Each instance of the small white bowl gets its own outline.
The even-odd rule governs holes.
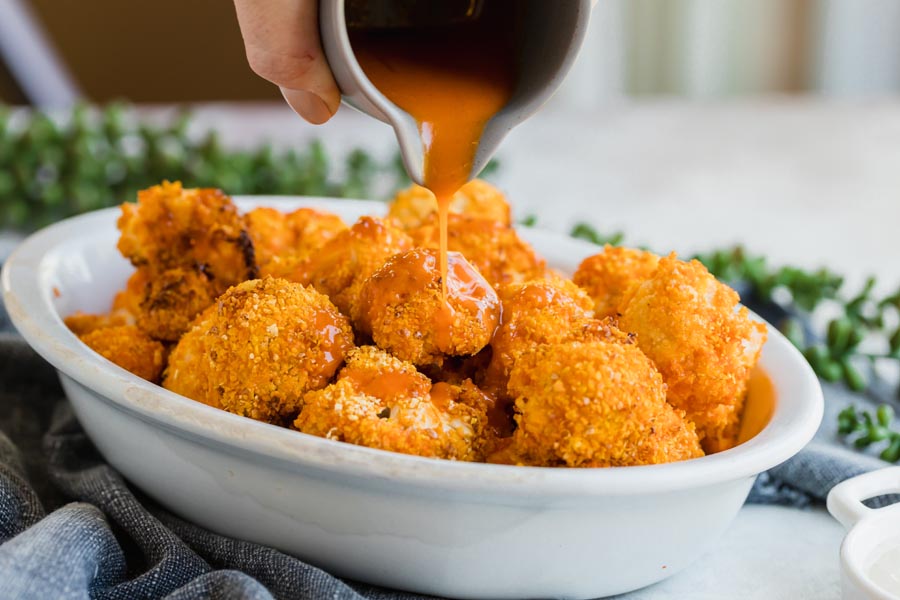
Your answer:
[[[822,419],[823,404],[820,385],[800,353],[772,327],[760,362],[776,389],[777,401],[770,422],[759,434],[734,449],[686,462],[650,466],[602,469],[553,469],[453,462],[396,454],[327,440],[240,417],[190,400],[139,379],[86,348],[65,326],[60,318],[77,310],[104,312],[133,269],[115,250],[117,209],[109,209],[63,221],[31,236],[11,255],[2,272],[3,295],[12,321],[32,347],[59,370],[61,382],[82,425],[107,460],[136,486],[176,514],[219,533],[279,548],[340,576],[404,590],[462,598],[596,597],[626,592],[657,582],[684,568],[712,546],[740,509],[757,474],[790,458],[810,440]],[[571,273],[582,259],[599,251],[596,246],[550,232],[522,228],[521,233],[552,266]],[[383,214],[383,203],[258,197],[238,200],[243,209],[262,204],[288,209],[307,204],[330,210],[351,221],[363,214]]]
[[[900,598],[900,593],[893,593],[878,584],[878,575],[873,575],[873,567],[888,552],[893,550],[896,567],[892,572],[900,575],[900,504],[895,504],[879,509],[872,509],[863,504],[864,500],[887,494],[900,494],[900,467],[889,467],[854,477],[839,484],[832,489],[827,498],[827,509],[849,532],[841,545],[842,597],[846,600],[895,600]]]

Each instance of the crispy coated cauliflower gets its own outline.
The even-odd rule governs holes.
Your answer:
[[[238,414],[274,423],[288,422],[296,416],[306,392],[325,387],[343,362],[345,354],[353,347],[353,333],[347,320],[325,296],[314,290],[285,280],[267,278],[248,281],[230,289],[199,316],[171,353],[163,382],[164,387],[198,401]]]
[[[657,268],[660,257],[648,251],[606,245],[603,251],[584,260],[573,276],[573,281],[590,295],[594,302],[594,310],[597,317],[616,317],[621,298],[631,287],[648,279]]]
[[[294,271],[285,277],[293,281],[311,285],[330,298],[342,313],[356,320],[358,316],[357,306],[361,289],[367,278],[377,270],[391,257],[412,248],[414,243],[407,234],[388,221],[373,217],[362,217],[350,229],[342,231],[306,260],[298,264]]]
[[[280,276],[289,272],[299,262],[307,258],[340,232],[347,229],[347,225],[336,215],[309,208],[301,208],[289,213],[284,213],[274,208],[260,207],[249,212],[244,217],[247,229],[254,246],[256,259],[262,275]]]
[[[462,254],[469,262],[473,264],[491,285],[498,286],[503,284],[521,282],[542,277],[546,268],[545,261],[535,254],[532,248],[520,238],[514,229],[500,223],[464,215],[450,214],[448,220],[448,249]],[[417,246],[435,249],[440,248],[440,231],[437,215],[432,215],[419,227],[409,231]]]
[[[593,339],[628,342],[627,336],[616,328],[612,322],[593,319],[592,302],[585,292],[570,281],[560,278],[550,278],[503,286],[499,292],[502,302],[502,321],[491,340],[492,357],[482,382],[483,386],[501,398],[508,398],[507,383],[511,371],[518,357],[524,352],[540,344],[577,340],[583,341]]]
[[[504,226],[509,226],[511,222],[509,202],[497,188],[482,180],[476,179],[463,186],[452,198],[449,208],[450,214],[464,214],[470,217],[496,222]],[[413,184],[412,186],[397,193],[389,208],[389,216],[396,219],[405,229],[413,229],[425,223],[438,209],[434,194],[426,188]]]
[[[138,192],[138,203],[124,203],[118,224],[121,234],[118,244],[119,251],[137,267],[148,266],[154,275],[173,268],[200,269],[214,282],[219,294],[231,286],[255,276],[257,272],[252,241],[244,228],[242,219],[230,198],[217,189],[183,189],[180,183],[166,183]]]
[[[93,330],[80,336],[81,341],[105,358],[136,375],[153,383],[159,382],[165,362],[166,350],[163,344],[151,338],[135,326],[131,325],[111,326]]]
[[[651,362],[635,345],[596,341],[538,345],[519,357],[510,376],[509,389],[515,398],[517,428],[509,446],[493,460],[540,466],[600,467],[658,464],[703,456],[693,425],[683,418],[683,413],[666,403],[665,386],[660,375]]]
[[[293,425],[302,432],[348,443],[421,456],[471,461],[483,459],[490,435],[483,397],[474,385],[467,381],[460,386],[439,383],[434,385],[411,364],[400,360],[372,346],[354,349],[347,355],[347,364],[341,371],[335,383],[321,390],[305,394],[303,408]]]
[[[684,411],[693,422],[707,452],[724,450],[736,443],[741,415],[749,379],[766,338],[765,325],[750,319],[747,309],[738,306],[739,298],[735,291],[718,281],[697,261],[681,262],[673,255],[662,259],[653,276],[630,289],[620,304],[620,328],[637,335],[637,345],[655,363],[668,387],[667,399],[675,407]]]

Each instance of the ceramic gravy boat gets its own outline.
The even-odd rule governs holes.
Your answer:
[[[586,33],[591,9],[591,0],[522,0],[524,19],[522,34],[528,41],[520,44],[517,58],[520,75],[510,102],[487,123],[482,134],[469,178],[475,178],[487,164],[506,135],[517,125],[536,112],[552,95],[562,82],[573,63]],[[350,42],[347,17],[353,19],[354,0],[321,0],[319,7],[320,31],[325,54],[342,94],[345,103],[392,126],[397,136],[403,161],[410,178],[421,185],[424,179],[424,150],[416,119],[389,100],[367,77],[360,66]],[[371,10],[390,5],[390,0],[378,0],[365,3]]]

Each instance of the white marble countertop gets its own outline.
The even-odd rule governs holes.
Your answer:
[[[687,253],[740,242],[780,263],[830,267],[857,282],[872,272],[895,289],[900,276],[900,100],[844,104],[776,98],[729,104],[688,104],[673,102],[619,105],[589,113],[542,112],[515,130],[498,152],[502,165],[497,181],[507,191],[517,215],[536,214],[542,227],[567,231],[575,221],[587,220],[607,232],[622,229],[632,243]],[[826,600],[840,597],[838,551],[843,532],[821,507],[805,510],[747,505],[712,551],[692,567],[662,583],[623,597],[643,600],[723,598],[738,599]],[[209,107],[199,111],[199,124],[219,127],[227,144],[249,144],[264,138],[285,145],[318,137],[336,154],[359,145],[385,157],[395,149],[388,127],[345,109],[326,127],[310,127],[279,107],[244,107],[236,114],[233,107]]]
[[[499,153],[502,165],[497,181],[507,191],[517,215],[536,214],[542,227],[567,231],[575,221],[587,220],[606,232],[625,230],[627,241],[665,251],[693,252],[740,242],[780,263],[793,263],[809,267],[824,265],[858,282],[872,272],[895,290],[900,278],[900,100],[844,104],[774,98],[730,104],[688,104],[673,102],[619,105],[588,113],[543,112],[513,131]],[[658,585],[622,597],[641,600],[704,599],[827,600],[840,597],[838,551],[843,532],[822,508],[803,510],[747,505],[712,551],[687,570]],[[337,156],[359,146],[385,158],[395,151],[388,127],[346,109],[322,128],[307,125],[281,105],[258,106],[208,105],[196,108],[196,128],[216,127],[228,145],[254,145],[266,139],[281,145],[301,144],[318,137]]]

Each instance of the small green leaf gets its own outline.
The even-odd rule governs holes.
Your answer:
[[[598,245],[606,245],[617,246],[621,244],[625,235],[621,232],[615,232],[609,235],[601,234],[591,226],[585,223],[579,223],[575,225],[570,234],[572,238],[583,239]]]
[[[847,360],[846,359],[840,362],[842,368],[845,382],[851,390],[859,392],[865,390],[868,386],[866,379],[858,369]]]
[[[880,453],[880,458],[888,462],[894,463],[900,460],[900,435],[892,434],[890,444]]]

